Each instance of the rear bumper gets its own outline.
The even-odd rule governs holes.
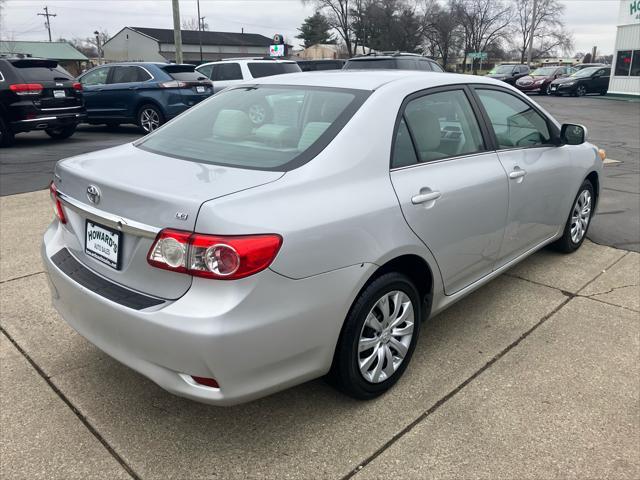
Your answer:
[[[544,85],[529,85],[523,86],[515,84],[516,88],[525,93],[534,93],[542,91],[544,87]]]
[[[49,114],[44,113],[40,114],[33,118],[29,118],[20,120],[15,120],[10,122],[11,129],[14,133],[25,132],[38,129],[41,130],[51,128],[56,128],[75,125],[85,120],[86,116],[85,112],[79,113]]]
[[[356,294],[376,266],[368,264],[353,266],[300,280],[291,280],[268,269],[251,277],[231,282],[195,278],[189,291],[179,299],[141,310],[134,310],[107,299],[80,285],[55,266],[50,257],[63,248],[60,224],[56,220],[45,233],[42,256],[49,274],[54,306],[65,320],[79,333],[109,355],[147,377],[169,392],[201,402],[222,405],[231,405],[251,400],[323,375],[330,369],[337,340],[346,314]],[[217,389],[197,385],[190,381],[189,375],[215,378],[221,386]]]

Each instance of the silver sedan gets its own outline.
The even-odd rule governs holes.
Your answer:
[[[583,243],[600,194],[603,152],[585,141],[585,127],[559,123],[529,98],[502,82],[480,77],[437,73],[386,71],[338,71],[263,78],[222,91],[137,142],[59,161],[50,190],[56,217],[44,236],[42,254],[50,275],[55,307],[71,326],[101,349],[173,393],[206,403],[228,405],[243,402],[325,375],[343,392],[360,399],[374,398],[391,388],[409,365],[423,320],[443,310],[547,244],[570,254]],[[258,122],[249,114],[258,108],[265,113]]]

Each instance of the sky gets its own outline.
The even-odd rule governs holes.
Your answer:
[[[45,4],[49,7],[49,12],[58,15],[51,19],[52,35],[54,39],[92,36],[92,31],[106,29],[112,36],[125,26],[172,28],[172,17],[171,0],[5,0],[0,29],[0,37],[16,40],[48,40],[43,17],[37,15]],[[259,33],[270,37],[277,33],[283,33],[291,43],[296,44],[297,29],[306,17],[313,13],[313,1],[304,3],[300,0],[200,0],[200,9],[210,30],[239,32],[244,27],[244,32]],[[565,23],[574,36],[575,51],[588,52],[596,44],[601,54],[613,53],[619,5],[619,0],[559,0],[566,6]],[[181,18],[197,17],[196,0],[180,0]]]

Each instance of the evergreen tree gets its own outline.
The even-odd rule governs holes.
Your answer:
[[[313,16],[307,17],[300,28],[297,30],[301,33],[294,38],[302,39],[305,48],[317,44],[333,44],[337,42],[330,32],[331,28],[325,16],[318,12],[316,12]]]

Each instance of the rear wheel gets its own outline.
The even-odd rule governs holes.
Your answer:
[[[382,394],[391,388],[403,374],[409,363],[417,342],[420,327],[421,309],[418,291],[408,277],[399,273],[392,272],[383,275],[372,282],[357,298],[347,317],[337,346],[329,379],[339,390],[357,399],[372,399]]]
[[[585,180],[581,186],[575,199],[564,229],[563,236],[551,246],[564,253],[571,253],[577,250],[582,244],[586,237],[592,216],[594,212],[595,198],[593,186],[589,180]]]
[[[48,128],[44,131],[52,138],[58,140],[66,139],[73,135],[76,129],[76,125],[71,125],[71,126]]]
[[[14,135],[9,126],[4,119],[0,117],[0,147],[8,147],[13,145],[15,139]]]
[[[160,127],[164,122],[164,117],[159,108],[151,104],[145,104],[139,109],[137,117],[137,125],[146,133],[150,133]]]

